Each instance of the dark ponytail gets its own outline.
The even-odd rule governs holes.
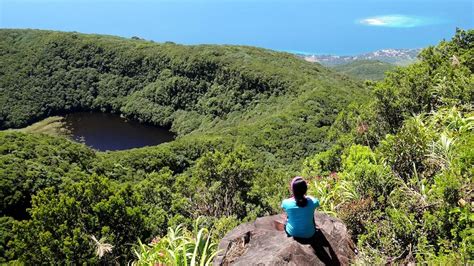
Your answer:
[[[298,207],[305,207],[307,204],[307,199],[305,195],[307,191],[307,185],[306,181],[302,178],[296,178],[292,183],[292,190],[294,198]]]

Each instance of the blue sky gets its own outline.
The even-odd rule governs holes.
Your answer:
[[[442,38],[449,39],[453,34],[456,27],[473,28],[474,14],[472,1],[468,0],[331,0],[197,0],[123,0],[119,1],[105,0],[0,0],[0,28],[31,28],[106,34],[128,37],[135,36],[160,42],[165,41],[187,44],[211,43],[216,44],[238,44],[258,46],[277,50],[294,51],[322,54],[355,54],[385,48],[418,48],[438,43]]]

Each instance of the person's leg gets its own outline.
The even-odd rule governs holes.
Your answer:
[[[324,234],[323,234],[321,230],[317,230],[315,234],[313,236],[311,240],[311,245],[315,253],[321,261],[322,261],[327,265],[340,265],[337,255],[334,251]]]

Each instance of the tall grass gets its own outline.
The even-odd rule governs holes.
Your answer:
[[[334,177],[322,177],[324,178],[319,178],[314,181],[313,185],[309,187],[309,195],[315,195],[320,201],[320,211],[338,217],[337,211],[338,207],[344,203],[359,199],[361,198],[359,194],[356,190],[354,185],[352,181],[341,179],[338,180]]]
[[[194,225],[193,230],[188,230],[182,225],[172,228],[168,228],[167,234],[161,238],[156,238],[149,244],[144,244],[139,240],[138,246],[134,249],[134,253],[137,259],[129,264],[132,265],[186,265],[194,266],[198,265],[202,266],[212,264],[213,259],[217,253],[217,243],[212,241],[210,231],[206,228],[200,228],[200,222],[202,219],[198,218]]]

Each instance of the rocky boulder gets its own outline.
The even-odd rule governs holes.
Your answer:
[[[285,220],[284,215],[277,215],[258,218],[256,221],[240,225],[227,234],[221,241],[219,245],[219,253],[214,260],[213,265],[348,265],[358,252],[345,225],[339,220],[328,215],[316,212],[314,217],[318,230],[317,234],[312,240],[296,239],[287,236],[280,226]]]

